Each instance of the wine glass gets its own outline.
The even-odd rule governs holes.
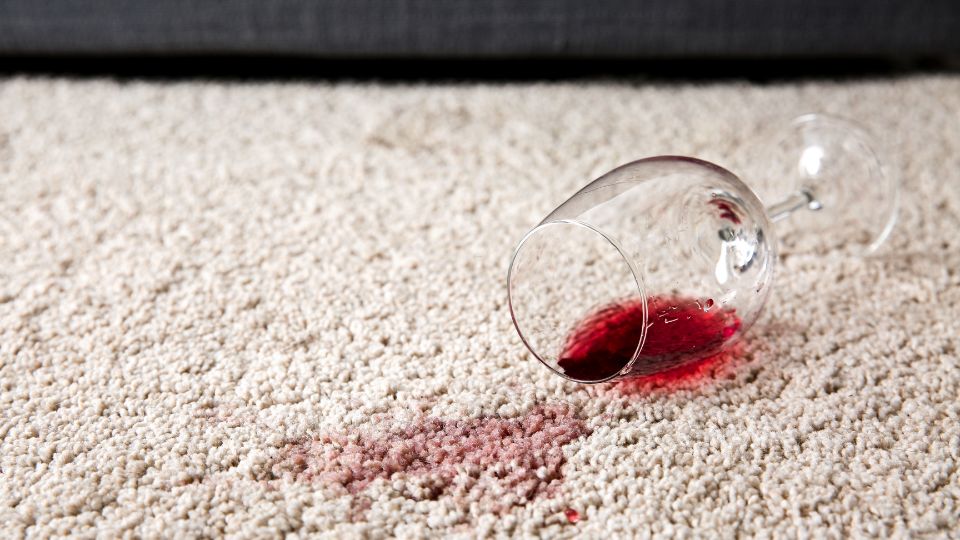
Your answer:
[[[660,372],[715,355],[740,338],[758,318],[773,283],[778,244],[772,223],[796,216],[804,229],[824,241],[839,237],[865,254],[875,251],[889,235],[895,223],[899,197],[897,178],[884,170],[865,131],[848,121],[821,115],[806,115],[795,120],[773,150],[780,163],[789,163],[789,170],[777,185],[789,186],[774,204],[767,205],[736,175],[713,163],[685,156],[659,156],[638,160],[612,170],[581,189],[553,211],[521,239],[514,252],[508,275],[508,298],[514,325],[527,348],[545,365],[562,376],[580,383],[596,383]]]

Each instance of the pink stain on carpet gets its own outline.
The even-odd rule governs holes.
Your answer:
[[[287,444],[272,469],[273,477],[291,481],[316,482],[341,488],[356,496],[377,479],[404,480],[404,495],[416,499],[435,499],[447,493],[464,500],[485,500],[493,511],[502,511],[512,506],[522,505],[537,497],[553,493],[562,480],[562,467],[565,461],[562,449],[567,444],[590,433],[584,421],[564,406],[535,407],[518,418],[484,417],[460,420],[427,417],[400,428],[351,436],[344,434],[325,434],[316,438]]]
[[[624,395],[645,395],[657,390],[671,392],[706,386],[712,382],[718,371],[722,371],[744,355],[745,348],[742,341],[731,345],[728,349],[711,356],[659,373],[649,375],[632,377],[615,383],[613,387],[620,393]]]

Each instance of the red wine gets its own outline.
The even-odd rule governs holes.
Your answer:
[[[710,200],[710,204],[716,207],[719,211],[719,217],[736,224],[740,224],[741,220],[734,208],[730,203],[719,199]]]
[[[647,375],[662,372],[716,354],[738,331],[741,323],[734,310],[715,307],[713,299],[699,300],[678,297],[654,296],[647,299],[648,325],[646,340],[629,375]],[[607,378],[623,369],[634,355],[643,326],[643,304],[639,299],[622,303],[606,306],[582,321],[571,333],[558,363],[565,374],[577,380],[594,381]]]

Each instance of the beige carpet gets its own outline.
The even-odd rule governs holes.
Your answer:
[[[22,79],[0,81],[0,527],[3,536],[272,537],[318,534],[334,537],[523,536],[575,537],[783,535],[958,537],[960,521],[960,76],[839,83],[674,85],[634,83],[408,86],[385,85],[156,83]],[[504,290],[509,254],[522,233],[587,180],[633,158],[666,153],[700,156],[748,176],[768,130],[807,110],[855,117],[883,136],[905,179],[903,218],[881,257],[867,261],[835,253],[787,249],[770,302],[739,355],[705,367],[708,376],[616,386],[580,387],[551,374],[526,353],[511,325]]]

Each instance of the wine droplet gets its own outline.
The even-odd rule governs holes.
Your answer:
[[[580,516],[579,512],[571,508],[567,508],[564,513],[569,523],[574,524],[580,521]]]
[[[723,334],[724,338],[729,338],[733,336],[739,328],[740,324],[739,320],[738,320],[723,329]]]

